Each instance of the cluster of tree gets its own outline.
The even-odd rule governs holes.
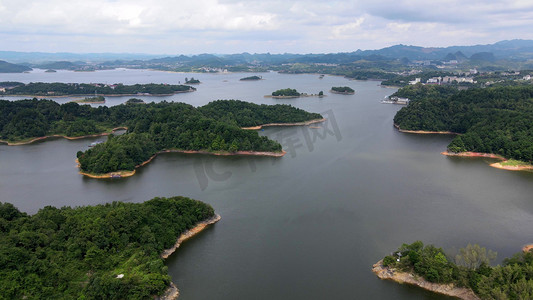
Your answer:
[[[240,81],[250,81],[259,80],[263,78],[259,76],[248,76],[250,77],[245,77],[240,79]]]
[[[32,83],[19,85],[0,93],[0,94],[11,95],[84,95],[97,93],[104,95],[109,95],[118,94],[122,95],[127,94],[149,94],[154,95],[175,94],[173,93],[195,90],[195,88],[185,85],[153,84],[155,83],[145,84],[126,85],[120,84],[113,85],[97,84],[71,83],[46,83],[38,82],[36,83]]]
[[[404,244],[391,255],[387,256],[383,259],[383,265],[414,273],[431,282],[442,283],[453,283],[457,286],[470,288],[482,299],[531,299],[533,295],[533,252],[521,252],[510,258],[504,260],[503,264],[493,267],[489,264],[496,258],[496,253],[478,245],[469,245],[461,250],[454,256],[446,255],[443,250],[432,245],[425,245],[418,241],[412,244]]]
[[[185,83],[188,84],[199,84],[200,82],[200,80],[196,79],[193,77],[189,78],[191,79],[185,78]]]
[[[127,203],[115,202],[103,205],[72,208],[64,207],[60,209],[48,206],[31,216],[21,212],[9,203],[0,203],[0,279],[0,298],[5,299],[152,299],[154,295],[161,295],[169,285],[171,280],[160,255],[163,250],[172,247],[179,235],[199,222],[214,216],[214,209],[207,204],[184,197],[155,198],[144,203]]]
[[[400,128],[407,130],[448,131],[459,133],[447,148],[451,151],[456,152],[472,151],[477,152],[493,153],[530,163],[533,163],[533,101],[533,86],[514,86],[487,88],[477,88],[461,91],[450,87],[428,86],[417,85],[403,88],[397,92],[396,96],[409,97],[411,101],[409,105],[401,109],[395,116],[394,121]]]
[[[282,89],[272,92],[272,96],[295,97],[299,97],[300,95],[300,94],[296,89],[286,88],[287,89]]]
[[[351,88],[346,86],[342,87],[332,87],[331,90],[333,93],[348,94],[354,94],[355,91]]]
[[[124,103],[127,104],[141,104],[146,103],[141,99],[135,98],[131,98],[129,99]]]

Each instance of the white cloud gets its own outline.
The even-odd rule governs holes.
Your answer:
[[[399,43],[426,46],[444,46],[458,44],[490,43],[502,39],[522,38],[533,39],[533,32],[527,29],[533,25],[533,2],[525,0],[497,0],[488,2],[479,0],[435,0],[430,2],[419,0],[378,0],[368,1],[336,0],[332,1],[312,0],[283,1],[279,0],[198,0],[194,1],[154,0],[94,0],[90,1],[68,0],[0,0],[0,33],[3,42],[0,50],[16,50],[65,51],[86,52],[87,47],[94,51],[179,53],[222,52],[324,52],[354,51],[358,48],[366,49],[379,48]]]

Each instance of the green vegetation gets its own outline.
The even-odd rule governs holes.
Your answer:
[[[272,92],[272,96],[277,97],[299,97],[300,95],[300,93],[295,89],[285,88],[287,89],[281,89],[274,92]]]
[[[5,299],[151,299],[155,295],[160,295],[170,284],[170,277],[160,255],[164,249],[172,247],[181,233],[193,227],[196,222],[203,221],[215,215],[212,207],[202,202],[183,197],[155,198],[144,203],[127,203],[115,202],[103,205],[72,208],[64,207],[59,209],[49,206],[42,208],[37,214],[30,216],[19,211],[10,203],[0,203],[0,285],[0,298]],[[123,274],[123,278],[117,278],[118,274]]]
[[[186,85],[150,84],[142,84],[128,85],[118,84],[114,85],[98,84],[68,83],[45,83],[39,82],[20,85],[2,92],[0,94],[7,95],[43,95],[48,96],[52,95],[56,96],[73,95],[87,95],[96,93],[103,95],[111,95],[115,94],[120,95],[141,94],[158,95],[173,94],[179,92],[184,92],[196,90],[194,88]]]
[[[246,77],[239,79],[242,81],[249,81],[260,80],[263,78],[259,76],[248,76],[250,77]]]
[[[101,133],[116,127],[127,127],[129,131],[118,137],[111,136],[106,143],[99,144],[85,152],[78,152],[77,156],[83,171],[97,174],[125,170],[133,170],[135,166],[147,160],[157,152],[171,149],[216,152],[257,151],[278,152],[282,150],[280,144],[260,135],[255,131],[244,130],[240,128],[269,123],[290,123],[322,118],[321,115],[306,112],[288,105],[260,105],[234,100],[219,100],[199,108],[187,104],[162,102],[143,105],[123,105],[93,108],[88,105],[81,105],[72,102],[60,105],[54,101],[33,99],[29,100],[12,101],[0,100],[0,139],[14,142],[54,134],[77,136]]]
[[[198,84],[201,82],[197,79],[192,78],[194,77],[189,78],[191,79],[185,78],[185,83],[188,84]]]
[[[459,133],[452,141],[448,147],[448,151],[455,152],[471,151],[498,154],[505,157],[519,160],[532,164],[533,157],[533,86],[514,86],[487,88],[477,88],[461,91],[451,87],[414,85],[400,89],[395,95],[402,97],[408,97],[411,101],[409,105],[403,108],[396,114],[394,121],[401,129],[410,130],[441,131],[449,131]]]
[[[142,104],[146,103],[141,99],[135,98],[131,98],[129,99],[124,103],[127,104]]]
[[[96,96],[94,97],[90,97],[78,100],[74,100],[73,102],[80,103],[105,103],[105,97],[101,96]]]
[[[199,108],[201,112],[205,115],[221,121],[241,127],[250,127],[272,123],[290,123],[301,122],[323,118],[319,113],[310,113],[290,105],[283,104],[273,105],[257,104],[235,100],[217,100]]]
[[[0,73],[20,73],[33,70],[31,69],[33,68],[26,67],[26,66],[9,63],[5,61],[0,60]]]
[[[442,283],[453,283],[457,286],[470,288],[482,299],[531,299],[533,295],[533,252],[525,253],[521,252],[510,258],[504,260],[503,264],[493,267],[489,264],[496,258],[496,253],[476,245],[469,245],[461,250],[454,256],[447,256],[441,248],[437,248],[432,245],[424,246],[422,242],[418,241],[410,245],[404,244],[390,256],[386,256],[383,260],[383,265],[418,275],[431,282]],[[400,262],[396,262],[399,257]]]
[[[355,91],[351,88],[346,86],[342,87],[332,87],[331,90],[333,93],[346,94],[354,94]]]

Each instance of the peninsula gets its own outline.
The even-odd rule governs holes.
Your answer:
[[[8,287],[0,289],[0,299],[60,299],[67,298],[78,299],[82,298],[93,299],[152,299],[156,296],[173,296],[165,299],[175,299],[179,293],[171,281],[164,259],[178,248],[182,242],[200,232],[207,226],[221,220],[210,205],[191,199],[177,196],[169,198],[154,198],[143,203],[130,203],[114,202],[101,205],[71,208],[67,207],[58,208],[47,206],[34,215],[28,215],[20,211],[11,204],[0,202],[0,222],[5,230],[0,236],[0,241],[4,253],[2,259],[2,287]]]
[[[71,102],[74,102],[82,104],[104,104],[106,99],[102,96],[96,96],[94,97],[84,98],[82,99],[74,100]]]
[[[92,107],[71,102],[61,105],[53,101],[32,99],[15,101],[0,100],[0,139],[11,145],[21,144],[43,139],[52,136],[75,138],[108,134],[117,128],[128,128],[126,133],[118,136],[110,135],[107,142],[98,144],[86,151],[78,151],[77,156],[82,174],[98,178],[105,177],[132,175],[135,169],[151,161],[158,153],[167,152],[195,153],[221,155],[255,155],[281,157],[284,153],[279,143],[260,135],[256,132],[242,129],[242,127],[251,127],[263,124],[294,124],[323,119],[320,114],[312,113],[287,105],[261,105],[235,100],[219,100],[197,108],[187,104],[163,102],[140,105],[131,105],[127,104],[110,107]]]
[[[412,244],[404,244],[398,249],[373,265],[373,271],[379,278],[415,285],[430,291],[466,300],[489,299],[512,299],[516,294],[526,299],[533,297],[533,291],[527,287],[533,285],[533,279],[528,274],[526,270],[530,270],[533,266],[533,254],[530,247],[526,247],[520,252],[511,257],[504,260],[503,265],[492,267],[489,263],[496,258],[496,253],[478,245],[469,245],[459,250],[455,256],[449,256],[440,248],[417,241]]]
[[[394,126],[403,132],[428,134],[426,133],[452,134],[456,135],[447,148],[447,154],[457,156],[469,156],[460,153],[482,153],[493,154],[510,161],[493,164],[494,167],[511,170],[529,170],[533,169],[533,113],[533,86],[529,85],[509,86],[489,88],[473,88],[461,91],[453,87],[433,85],[418,85],[405,86],[392,95],[399,97],[407,97],[411,100],[408,106],[404,107],[398,111],[394,118]]]
[[[50,97],[59,96],[68,96],[91,95],[96,92],[100,95],[107,96],[124,96],[147,95],[158,95],[158,96],[195,91],[196,89],[190,86],[186,85],[154,84],[155,83],[130,85],[118,84],[107,84],[97,83],[93,84],[77,83],[48,83],[36,82],[38,83],[19,84],[13,87],[7,88],[0,92],[0,95],[9,95],[44,96]]]

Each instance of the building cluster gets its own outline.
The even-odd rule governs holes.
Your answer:
[[[468,83],[473,84],[478,82],[471,77],[449,76],[438,76],[440,77],[435,77],[429,78],[426,82],[422,82],[420,78],[415,78],[414,80],[410,81],[409,82],[410,86],[418,83],[427,84],[433,84],[440,85],[444,84],[461,83]]]

